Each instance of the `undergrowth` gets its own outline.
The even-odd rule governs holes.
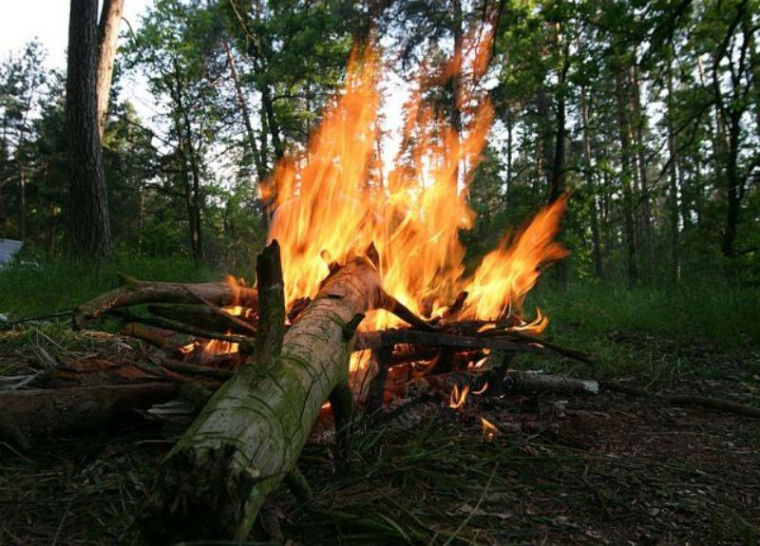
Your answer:
[[[647,375],[654,381],[669,381],[688,375],[704,378],[723,378],[739,372],[753,373],[752,365],[746,366],[760,351],[760,289],[731,287],[724,284],[661,287],[643,286],[632,289],[604,283],[577,284],[563,291],[546,282],[531,293],[525,305],[526,315],[537,306],[549,317],[550,323],[543,335],[556,342],[585,351],[595,357],[596,365],[582,372],[606,376],[630,373]],[[520,361],[527,366],[563,371],[576,367],[575,363],[521,356]]]
[[[117,286],[117,273],[123,273],[136,278],[148,280],[184,282],[218,280],[225,276],[220,272],[212,272],[207,266],[200,266],[190,258],[174,257],[143,257],[128,255],[117,255],[111,260],[98,267],[88,264],[77,264],[62,260],[36,263],[14,263],[0,271],[0,313],[16,318],[50,314],[71,309],[75,306]]]

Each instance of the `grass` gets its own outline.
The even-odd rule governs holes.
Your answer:
[[[629,288],[603,283],[583,283],[563,292],[551,289],[548,284],[540,287],[532,295],[527,305],[536,304],[546,311],[558,326],[577,326],[580,332],[609,334],[615,331],[635,331],[676,340],[685,340],[697,338],[708,339],[727,347],[743,347],[760,344],[760,291],[757,287],[735,288],[720,284]]]
[[[49,314],[69,309],[117,286],[117,273],[123,273],[139,279],[183,282],[217,280],[224,277],[223,273],[211,271],[208,267],[197,265],[192,259],[179,257],[158,258],[120,255],[96,269],[90,265],[75,264],[65,261],[43,262],[37,265],[19,264],[15,263],[0,272],[0,312],[15,318]]]
[[[741,369],[748,357],[760,350],[760,291],[756,288],[733,288],[726,285],[629,288],[600,283],[578,284],[562,292],[546,282],[533,292],[526,303],[526,311],[538,307],[549,316],[550,324],[544,335],[556,342],[588,352],[596,358],[597,366],[592,370],[583,370],[587,375],[612,376],[631,373],[648,376],[655,382],[668,382],[687,374],[707,379],[723,378]],[[569,363],[521,356],[520,361],[523,366],[567,371]]]

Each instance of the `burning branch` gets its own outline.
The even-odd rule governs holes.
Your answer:
[[[256,307],[258,296],[256,291],[249,288],[231,285],[227,283],[211,283],[189,284],[140,281],[124,275],[119,275],[119,281],[120,287],[76,308],[73,319],[76,329],[85,329],[90,321],[98,318],[110,310],[141,304],[152,303],[171,303],[178,304],[197,303],[199,297],[221,306],[240,305],[247,307]]]

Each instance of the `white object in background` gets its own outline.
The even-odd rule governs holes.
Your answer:
[[[15,254],[21,249],[23,242],[21,241],[9,239],[0,239],[0,269],[1,269],[12,261]]]

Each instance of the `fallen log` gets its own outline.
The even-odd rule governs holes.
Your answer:
[[[124,275],[119,275],[119,287],[94,299],[87,303],[79,305],[74,311],[73,320],[76,328],[84,329],[90,321],[98,318],[110,310],[135,305],[152,303],[197,304],[201,298],[220,306],[240,305],[244,307],[256,308],[258,295],[256,290],[222,282],[187,284],[178,283],[141,281]]]
[[[421,345],[440,347],[469,348],[487,348],[501,350],[517,351],[524,348],[509,339],[483,338],[433,332],[425,332],[409,329],[393,329],[392,330],[365,332],[357,334],[355,344],[355,350],[368,349],[378,349],[384,347],[392,347],[398,344]]]
[[[149,382],[135,384],[94,386],[52,389],[20,390],[0,393],[0,440],[13,442],[26,449],[30,447],[34,439],[65,435],[75,435],[105,428],[122,426],[134,421],[138,414],[133,410],[147,408],[156,403],[163,402],[178,394],[180,385],[169,382]]]
[[[187,539],[246,539],[266,497],[293,469],[323,403],[330,397],[337,412],[336,402],[346,399],[349,360],[353,330],[357,325],[356,317],[377,306],[382,298],[379,273],[366,258],[356,258],[327,279],[317,295],[283,337],[285,313],[278,245],[274,241],[259,258],[257,265],[259,293],[259,330],[254,357],[245,363],[236,375],[219,389],[161,466],[141,520],[146,538],[153,543],[166,544]],[[336,422],[345,421],[345,415],[336,415]]]

